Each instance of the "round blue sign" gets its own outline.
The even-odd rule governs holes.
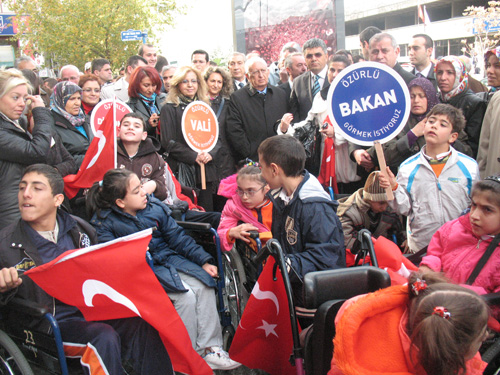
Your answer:
[[[336,127],[345,135],[346,139],[358,145],[371,146],[376,141],[384,143],[392,139],[402,130],[408,119],[410,111],[410,95],[406,84],[396,71],[380,63],[368,62],[354,64],[340,72],[330,87],[327,101],[330,118]]]

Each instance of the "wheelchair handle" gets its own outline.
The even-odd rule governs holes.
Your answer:
[[[371,262],[373,266],[378,268],[378,263],[374,249],[372,239],[371,232],[367,229],[361,229],[358,233],[358,239],[361,243],[362,245],[361,249],[367,249],[371,259]]]
[[[255,239],[259,238],[259,232],[255,230],[251,230],[250,232],[249,230],[249,236],[251,239]]]
[[[251,257],[251,261],[255,264],[257,265],[263,262],[271,253],[266,244],[257,254],[256,254]]]

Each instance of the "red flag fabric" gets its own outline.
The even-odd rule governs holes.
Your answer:
[[[102,180],[105,173],[110,169],[115,168],[116,142],[116,134],[113,117],[114,104],[105,117],[101,126],[89,146],[79,170],[76,175],[68,175],[64,177],[64,190],[69,199],[75,197],[79,190],[83,188],[90,188],[94,182]]]
[[[379,267],[386,270],[389,274],[391,278],[391,285],[403,285],[407,283],[408,277],[412,271],[417,271],[418,267],[416,266],[404,256],[398,246],[392,241],[380,235],[377,239],[372,239],[374,244],[374,249],[376,254]]]
[[[69,305],[77,306],[87,321],[116,319],[139,316],[158,330],[176,371],[193,375],[211,375],[212,371],[207,364],[194,350],[186,329],[166,293],[146,260],[145,254],[151,238],[152,229],[143,231],[105,243],[78,250],[70,250],[48,263],[34,268],[26,273],[32,280],[51,296]]]
[[[336,177],[335,164],[335,148],[334,139],[326,137],[324,143],[324,148],[321,165],[321,169],[318,178],[318,180],[323,186],[327,187],[331,186],[336,194],[338,194],[338,190]],[[328,124],[333,127],[328,115],[323,122]]]
[[[277,280],[273,281],[273,269],[275,262],[273,258],[269,257],[249,299],[229,350],[230,357],[250,368],[261,369],[272,375],[281,375],[296,374],[295,368],[288,362],[293,350],[293,342],[288,305],[284,284],[279,269],[277,273]]]

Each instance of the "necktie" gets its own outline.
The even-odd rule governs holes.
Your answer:
[[[319,75],[315,75],[314,86],[313,84],[312,95],[313,99],[320,90],[320,86],[319,81],[320,76]]]
[[[422,73],[418,72],[416,74],[417,77],[424,77]]]
[[[243,82],[239,82],[238,84],[239,88],[243,88],[244,87],[244,83]]]

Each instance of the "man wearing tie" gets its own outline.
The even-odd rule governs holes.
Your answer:
[[[303,51],[308,71],[296,78],[293,82],[293,86],[290,99],[290,107],[294,123],[304,120],[312,106],[314,96],[322,89],[329,86],[327,75],[327,47],[322,39],[314,38],[307,41],[303,46]]]
[[[247,82],[245,75],[245,64],[246,58],[244,54],[239,52],[234,52],[232,55],[230,60],[228,64],[228,69],[233,79],[233,91],[236,91],[245,86]]]
[[[433,85],[437,91],[437,83],[434,71],[434,65],[431,60],[431,57],[433,53],[433,41],[427,34],[417,34],[413,36],[411,41],[408,46],[410,62],[415,68],[410,72],[418,77],[427,78]]]

